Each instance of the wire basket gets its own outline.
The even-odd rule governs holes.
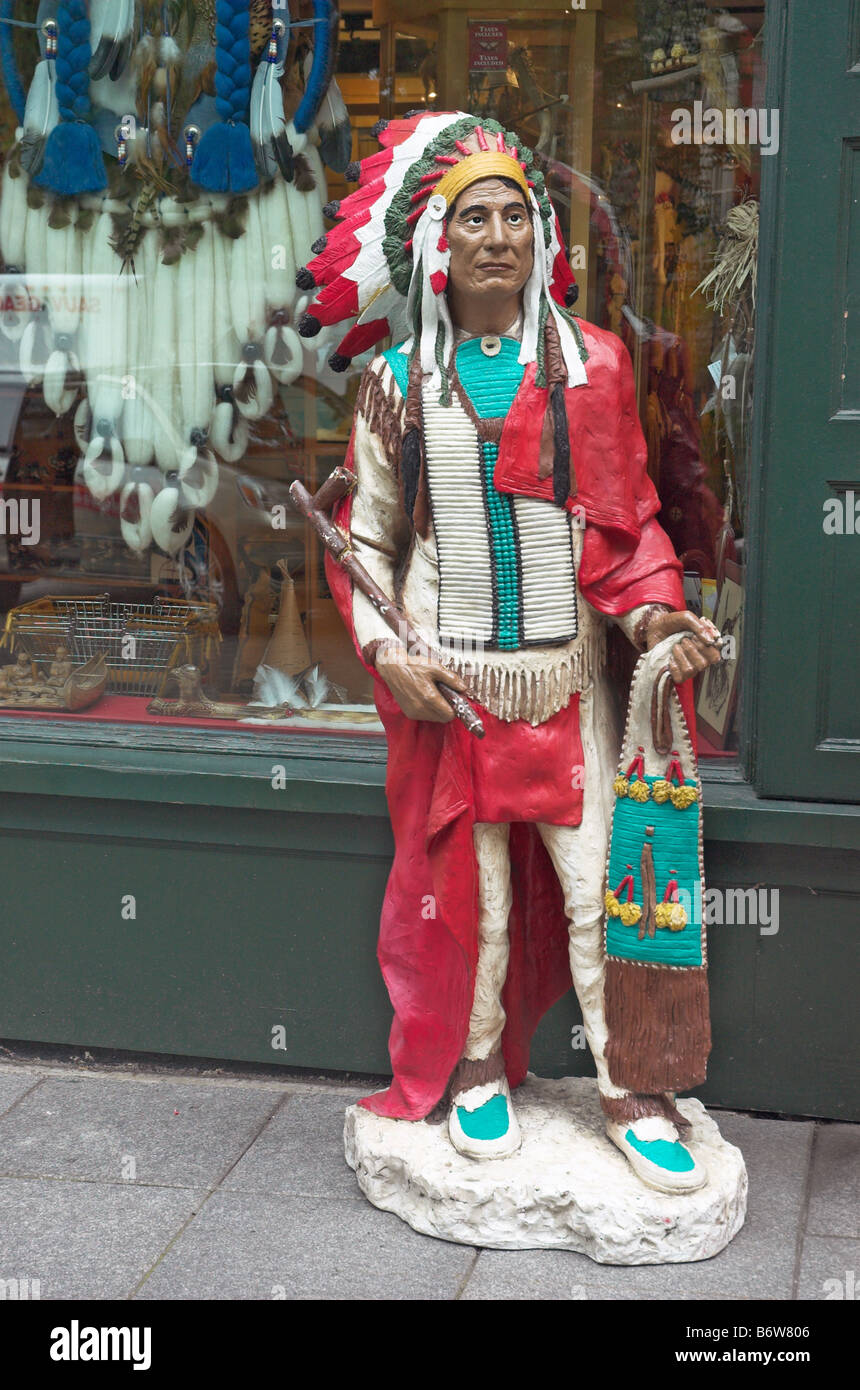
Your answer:
[[[170,672],[179,664],[194,663],[205,674],[221,643],[216,604],[158,597],[150,604],[112,602],[108,594],[92,597],[45,597],[12,610],[8,615],[4,640],[13,650],[18,641],[42,673],[47,674],[60,643],[68,649],[72,663],[79,667],[98,654],[104,655],[108,674],[107,690],[111,693],[147,697],[163,695]]]

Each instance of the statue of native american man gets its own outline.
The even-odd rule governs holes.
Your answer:
[[[374,685],[389,748],[387,790],[396,850],[382,911],[379,956],[395,1014],[390,1041],[393,1082],[361,1104],[378,1115],[413,1121],[443,1116],[453,1148],[475,1160],[511,1156],[521,1144],[514,1088],[525,1078],[530,1038],[541,1016],[574,982],[593,1059],[607,1132],[642,1181],[666,1193],[702,1187],[708,1173],[685,1145],[675,1093],[702,1082],[710,1042],[702,924],[685,913],[678,892],[700,872],[700,826],[689,679],[722,657],[716,628],[683,608],[681,567],[656,518],[660,501],[649,478],[628,350],[617,337],[572,316],[571,275],[557,220],[532,154],[497,123],[433,111],[379,124],[380,151],[346,171],[359,187],[329,213],[340,219],[298,281],[316,294],[298,331],[312,337],[323,325],[350,324],[331,363],[337,370],[390,334],[395,344],[369,362],[361,381],[346,466],[353,485],[333,517],[352,554],[410,622],[398,637],[390,613],[330,561],[330,587]],[[620,745],[606,660],[606,633],[614,623],[639,651],[663,658],[649,703],[628,767],[619,767]],[[468,700],[479,719],[479,739],[452,710],[452,690]],[[649,705],[669,683],[660,733]]]

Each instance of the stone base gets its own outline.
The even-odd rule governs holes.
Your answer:
[[[697,1099],[681,1099],[677,1106],[693,1124],[687,1145],[708,1170],[710,1180],[697,1192],[672,1197],[648,1188],[636,1177],[623,1155],[606,1136],[595,1081],[586,1078],[540,1079],[530,1074],[513,1098],[523,1138],[521,1150],[511,1158],[475,1162],[458,1154],[448,1141],[447,1126],[381,1118],[354,1104],[345,1113],[345,1153],[364,1195],[377,1207],[397,1214],[418,1232],[459,1243],[495,1249],[557,1248],[584,1253],[599,1263],[627,1265],[685,1262],[707,1259],[725,1248],[744,1223],[748,1180],[741,1151],[723,1140],[716,1125]]]

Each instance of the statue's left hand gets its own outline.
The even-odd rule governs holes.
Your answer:
[[[709,619],[698,617],[688,610],[656,613],[648,625],[646,632],[646,646],[648,651],[671,634],[687,630],[690,635],[685,637],[674,646],[669,662],[669,670],[674,683],[679,684],[718,662],[722,659],[719,631]]]

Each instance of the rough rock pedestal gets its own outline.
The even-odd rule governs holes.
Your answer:
[[[524,1142],[514,1157],[480,1162],[458,1155],[447,1139],[447,1126],[381,1118],[356,1105],[346,1111],[345,1153],[364,1195],[378,1208],[396,1213],[418,1232],[460,1243],[496,1249],[564,1248],[586,1254],[599,1263],[627,1265],[687,1262],[709,1258],[725,1248],[744,1223],[748,1180],[741,1151],[722,1139],[715,1122],[696,1099],[681,1099],[677,1106],[693,1125],[686,1144],[709,1171],[708,1183],[697,1192],[673,1197],[648,1188],[637,1178],[622,1155],[606,1137],[595,1082],[585,1078],[541,1079],[530,1074],[513,1098]]]

